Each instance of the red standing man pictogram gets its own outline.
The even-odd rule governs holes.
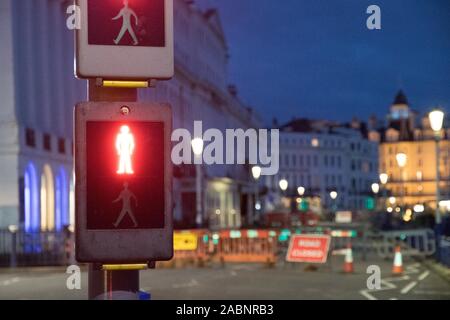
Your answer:
[[[125,125],[120,128],[120,132],[117,137],[116,142],[116,149],[119,156],[119,166],[117,174],[134,174],[132,166],[132,162],[131,158],[135,148],[134,136],[130,132],[130,128]]]

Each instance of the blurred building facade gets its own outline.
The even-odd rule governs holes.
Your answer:
[[[372,196],[371,189],[371,184],[377,180],[378,172],[378,146],[377,142],[369,140],[367,125],[359,121],[355,120],[347,124],[342,124],[325,120],[295,119],[280,127],[280,170],[278,176],[266,177],[266,187],[279,193],[279,181],[285,178],[288,182],[288,189],[285,194],[294,197],[298,196],[297,187],[305,187],[305,197],[315,198],[320,197],[322,206],[329,209],[336,205],[337,209],[348,209],[357,210],[365,208],[367,199]],[[329,196],[331,191],[336,191],[338,195],[335,201]]]
[[[75,102],[86,100],[87,82],[75,79],[73,75],[73,32],[66,28],[66,9],[73,1],[61,0],[1,0],[0,5],[0,94],[2,101],[0,112],[0,226],[19,225],[27,231],[59,231],[66,225],[73,224],[74,214],[72,112]],[[139,91],[139,101],[163,101],[172,103],[174,128],[185,128],[192,132],[194,120],[203,120],[203,130],[210,128],[257,128],[262,126],[258,116],[239,100],[236,87],[227,84],[228,49],[217,10],[202,11],[194,6],[192,1],[174,0],[176,74],[173,80],[158,84],[156,88]],[[244,166],[211,165],[202,169],[207,184],[204,188],[204,218],[217,228],[238,227],[242,224],[241,214],[245,214],[250,199],[245,195],[253,190],[248,168]],[[175,168],[174,191],[174,214],[176,223],[192,227],[195,223],[195,170],[188,165]]]
[[[389,178],[386,187],[391,197],[395,197],[395,206],[405,206],[411,208],[418,204],[432,209],[436,208],[436,158],[434,132],[431,128],[427,114],[420,117],[418,113],[411,109],[404,93],[400,91],[395,98],[387,118],[387,126],[378,129],[378,139],[380,140],[379,161],[381,173],[387,173]],[[449,161],[450,151],[450,128],[444,122],[444,127],[441,133],[439,167],[441,200],[450,199],[450,165]],[[398,166],[396,155],[403,152],[406,156],[406,164],[403,169]]]

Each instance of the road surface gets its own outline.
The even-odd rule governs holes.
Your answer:
[[[446,282],[437,274],[425,267],[422,263],[410,260],[404,261],[405,273],[401,276],[393,277],[391,273],[392,261],[377,260],[364,262],[355,260],[355,274],[343,274],[342,269],[342,257],[333,257],[332,263],[320,267],[315,271],[306,271],[304,264],[287,265],[282,263],[271,269],[258,264],[231,264],[224,267],[216,266],[205,268],[161,269],[141,271],[141,289],[150,292],[153,300],[164,299],[330,299],[348,299],[369,300],[440,299],[450,300],[450,283]],[[87,295],[87,273],[83,271],[81,277],[81,290],[69,290],[66,286],[67,275],[64,268],[29,268],[27,269],[0,269],[0,299],[85,299]],[[369,275],[366,271],[369,265],[378,265],[381,269],[381,288],[377,290],[367,290],[367,279]]]

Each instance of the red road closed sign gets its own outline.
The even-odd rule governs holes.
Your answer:
[[[292,235],[286,258],[287,262],[297,262],[320,263],[326,263],[329,248],[330,240],[330,236],[326,235]]]

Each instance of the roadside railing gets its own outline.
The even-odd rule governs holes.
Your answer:
[[[413,230],[407,230],[383,232],[379,233],[378,238],[373,240],[373,244],[376,248],[378,255],[382,258],[393,258],[395,253],[395,248],[398,244],[401,247],[403,256],[416,257],[425,257],[433,255],[436,250],[435,232],[430,229],[415,229]]]
[[[18,266],[33,266],[64,265],[73,261],[74,250],[73,241],[73,234],[69,234],[61,232],[25,232],[22,230],[16,230],[12,232],[9,230],[0,230],[0,266],[9,266],[13,267]]]
[[[450,267],[450,237],[443,237],[441,238],[440,249],[440,262],[448,267]]]

